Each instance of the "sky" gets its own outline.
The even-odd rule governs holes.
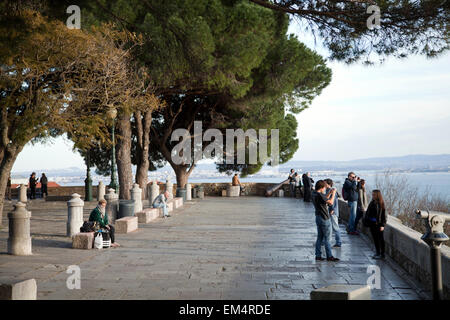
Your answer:
[[[450,53],[435,59],[428,59],[422,56],[412,56],[403,60],[389,59],[383,64],[369,67],[358,64],[347,65],[339,62],[327,62],[333,73],[331,84],[323,90],[322,94],[314,100],[310,107],[296,116],[299,124],[297,135],[300,141],[298,150],[292,160],[350,160],[374,157],[402,156],[412,154],[450,154]],[[27,145],[19,155],[13,168],[13,172],[31,170],[68,168],[69,167],[84,167],[83,158],[72,151],[72,143],[61,136],[46,144]],[[303,34],[293,25],[288,32],[294,33],[311,48],[327,57],[327,51],[319,46],[315,46],[310,36]]]

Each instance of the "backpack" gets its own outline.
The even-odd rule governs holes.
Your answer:
[[[347,200],[349,199],[348,194],[346,190],[345,185],[342,189],[342,196],[345,201],[349,201]]]
[[[92,232],[96,231],[96,222],[92,221],[84,221],[83,225],[80,228],[80,232]]]

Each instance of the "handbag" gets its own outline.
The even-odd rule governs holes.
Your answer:
[[[365,228],[366,227],[370,227],[372,224],[373,223],[368,215],[368,214],[367,210],[364,214],[362,221]]]
[[[97,222],[95,221],[84,221],[83,225],[80,228],[80,232],[92,232],[96,231],[97,227]]]

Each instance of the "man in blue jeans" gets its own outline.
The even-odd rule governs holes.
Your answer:
[[[348,233],[352,235],[359,235],[355,228],[355,221],[357,213],[357,209],[358,201],[359,196],[357,187],[360,180],[360,178],[356,176],[354,172],[350,172],[343,186],[343,191],[347,195],[343,198],[348,201],[348,205],[350,210],[350,214],[348,228]]]
[[[167,203],[166,202],[169,197],[169,193],[168,191],[164,191],[166,192],[162,193],[156,197],[152,205],[153,208],[162,208],[163,210],[163,218],[170,217],[170,216],[168,213]]]
[[[335,199],[336,191],[334,188],[328,195],[325,194],[327,185],[325,181],[319,180],[315,186],[315,190],[312,195],[313,203],[315,208],[316,222],[318,234],[317,237],[315,253],[316,257],[316,261],[320,261],[325,260],[321,254],[321,250],[322,242],[324,242],[327,257],[327,261],[339,261],[338,258],[333,257],[331,247],[330,240],[332,235],[332,231],[331,222],[328,206],[333,205]]]

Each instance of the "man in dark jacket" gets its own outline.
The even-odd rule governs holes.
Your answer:
[[[335,199],[336,193],[336,189],[331,190],[328,195],[325,194],[327,185],[325,181],[319,180],[316,185],[312,196],[315,209],[317,231],[318,231],[315,249],[316,260],[319,261],[325,260],[321,255],[321,247],[323,243],[325,245],[327,260],[330,261],[339,261],[338,258],[333,257],[330,241],[332,234],[332,228],[328,206],[333,205]]]
[[[356,176],[354,172],[350,172],[343,186],[343,191],[345,194],[347,202],[348,200],[348,205],[350,210],[350,214],[348,228],[348,233],[352,235],[359,235],[355,228],[355,222],[357,211],[358,200],[359,196],[357,187],[359,182],[360,182],[360,178]]]
[[[303,175],[302,177],[304,189],[304,201],[307,202],[311,202],[312,200],[312,190],[314,181],[310,178],[310,173],[308,172],[304,174]]]
[[[38,179],[36,178],[36,174],[37,173],[33,172],[30,177],[29,180],[29,185],[31,190],[30,199],[36,199],[36,187]]]

